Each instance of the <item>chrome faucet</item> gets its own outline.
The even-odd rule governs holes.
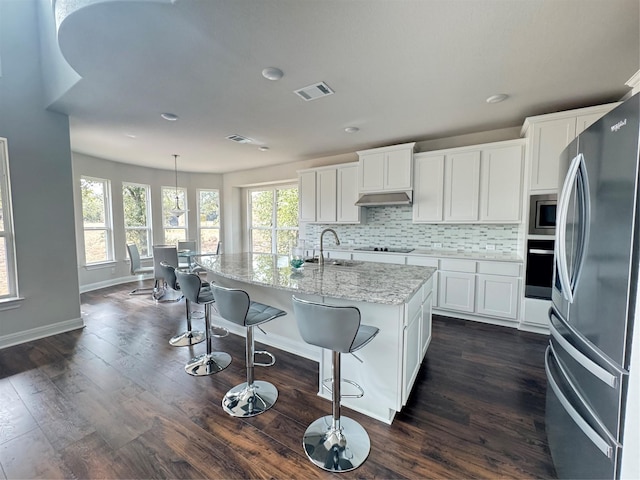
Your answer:
[[[325,233],[330,232],[334,235],[336,243],[336,245],[340,245],[340,242],[336,233],[333,229],[329,228],[325,228],[321,233],[320,238],[320,252],[318,262],[319,266],[324,264],[323,249],[323,237]]]

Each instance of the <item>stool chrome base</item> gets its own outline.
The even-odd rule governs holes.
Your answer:
[[[258,415],[266,411],[274,405],[278,396],[278,390],[274,385],[268,382],[258,380],[253,382],[251,387],[245,382],[234,387],[228,391],[222,401],[223,409],[229,414],[235,417],[250,417]]]
[[[333,472],[346,472],[357,468],[364,463],[370,452],[370,439],[364,428],[357,422],[343,415],[340,419],[340,430],[332,428],[333,417],[329,415],[319,418],[308,426],[303,438],[303,447],[308,458],[317,466],[325,470]]]
[[[205,340],[205,332],[201,331],[187,331],[180,334],[176,335],[169,340],[170,345],[175,347],[188,346],[194,345],[200,343]]]
[[[203,354],[194,358],[186,364],[185,371],[189,374],[195,376],[203,376],[215,374],[227,368],[231,362],[231,356],[224,352],[213,352],[210,354]]]

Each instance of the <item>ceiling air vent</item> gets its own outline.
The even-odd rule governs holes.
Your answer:
[[[334,92],[325,82],[321,82],[294,91],[294,93],[301,97],[306,101],[314,100],[319,98],[333,94]]]
[[[243,144],[248,143],[252,143],[252,139],[240,135],[234,134],[228,136],[225,138],[233,141],[237,143],[241,143]]]

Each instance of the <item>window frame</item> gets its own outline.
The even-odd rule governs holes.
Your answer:
[[[114,252],[114,233],[112,203],[111,180],[87,175],[81,175],[79,188],[80,190],[80,198],[82,221],[82,241],[83,261],[84,267],[110,263],[115,261]],[[103,197],[104,205],[105,227],[86,227],[84,221],[84,205],[82,202],[82,180],[84,179],[94,182],[103,183],[104,188]],[[106,259],[95,262],[87,262],[86,245],[85,231],[100,231],[104,229],[106,236]]]
[[[146,231],[147,243],[148,246],[147,251],[147,255],[141,255],[141,258],[147,259],[152,258],[153,236],[152,207],[151,185],[124,181],[122,183],[122,196],[123,218],[123,223],[125,239],[127,239],[127,233],[130,231]],[[146,197],[146,227],[136,226],[128,227],[126,223],[126,215],[124,211],[125,203],[125,195],[124,191],[127,186],[136,187],[141,187],[145,189]],[[138,250],[142,252],[139,245],[138,246]]]
[[[0,225],[0,238],[4,239],[5,251],[5,259],[7,271],[7,294],[0,293],[0,302],[12,300],[19,298],[19,289],[17,269],[17,259],[15,247],[15,233],[13,219],[13,213],[11,189],[11,180],[9,166],[8,147],[6,138],[0,137],[0,195],[2,215],[3,221]]]
[[[180,241],[184,240],[185,241],[189,239],[188,207],[188,189],[184,187],[168,186],[161,186],[161,204],[162,226],[163,241],[166,245],[168,241],[166,233],[167,230],[184,230],[184,238]],[[173,199],[171,206],[173,209],[177,190],[179,196],[181,192],[183,202],[181,206],[184,212],[179,218],[184,218],[184,226],[177,225],[175,226],[168,225],[167,220],[171,215],[164,208],[165,191],[170,192]]]
[[[288,183],[278,184],[267,186],[258,186],[247,189],[247,230],[248,250],[253,253],[253,231],[257,230],[266,231],[271,231],[271,254],[278,254],[277,247],[278,231],[296,231],[299,239],[299,224],[295,227],[279,227],[277,223],[277,194],[278,190],[296,189],[299,197],[299,184],[286,182]],[[254,227],[252,215],[252,192],[271,191],[273,196],[272,212],[271,223],[271,227]]]
[[[197,232],[197,237],[196,241],[198,250],[202,252],[202,234],[204,230],[218,230],[218,245],[221,241],[221,203],[220,190],[215,188],[196,188],[197,214],[197,224],[196,228]],[[218,208],[217,227],[203,227],[201,223],[201,192],[215,192],[218,197]],[[214,252],[206,252],[210,254]]]

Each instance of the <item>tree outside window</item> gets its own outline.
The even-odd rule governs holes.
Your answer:
[[[151,215],[150,212],[150,186],[130,183],[123,183],[123,199],[124,221],[126,244],[133,243],[137,245],[141,257],[150,257],[152,254],[150,250],[152,234],[150,222]]]
[[[261,253],[289,254],[291,247],[297,244],[298,238],[298,191],[297,186],[283,186],[266,189],[251,190],[249,195],[250,211],[250,251]]]
[[[179,241],[187,241],[187,192],[185,188],[166,187],[162,187],[162,205],[163,221],[164,243],[170,245],[175,244]],[[172,210],[176,208],[176,196],[177,198],[177,205],[186,212],[179,215],[172,214]]]
[[[83,218],[85,260],[86,264],[100,263],[112,260],[112,231],[109,196],[109,180],[93,178],[83,176],[80,181],[81,185],[81,191]]]
[[[219,190],[198,190],[198,226],[199,248],[200,252],[216,252],[218,246],[220,235],[220,213]]]

